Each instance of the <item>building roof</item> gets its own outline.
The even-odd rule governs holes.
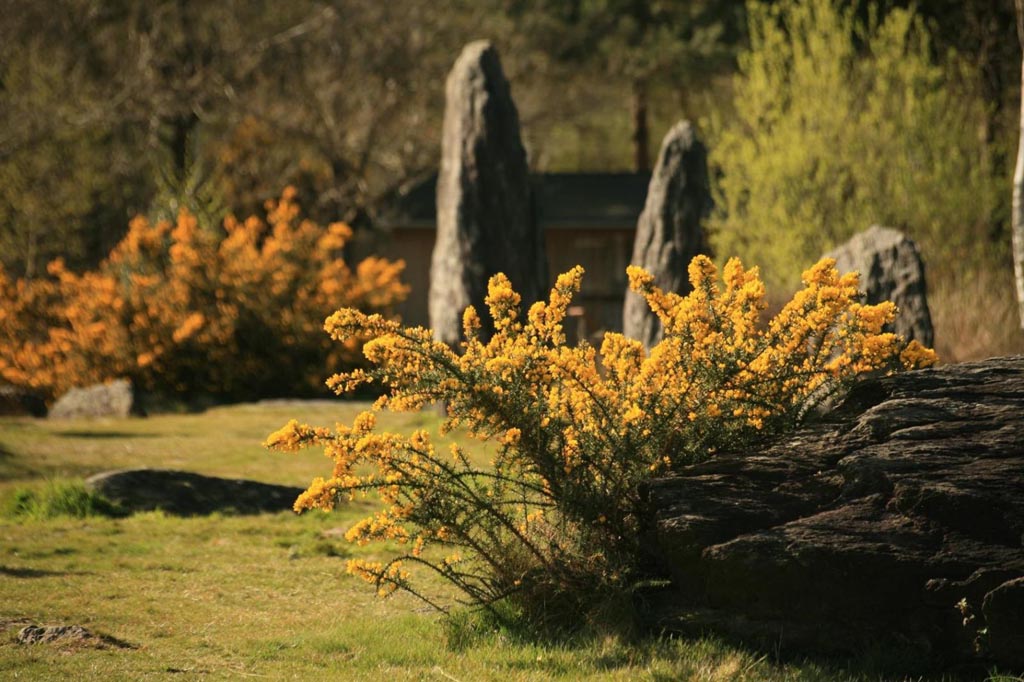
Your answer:
[[[539,221],[543,228],[567,229],[583,227],[590,228],[634,228],[643,208],[650,179],[650,173],[545,173],[531,175],[531,183]],[[436,174],[399,194],[395,202],[382,216],[382,222],[389,227],[403,227],[434,228],[436,221],[436,190],[437,178]]]

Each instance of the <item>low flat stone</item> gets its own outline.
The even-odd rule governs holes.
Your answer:
[[[122,418],[141,412],[138,408],[131,382],[127,378],[82,388],[73,388],[59,398],[49,411],[48,418],[53,419],[99,418],[105,417]]]
[[[303,492],[302,488],[271,484],[242,479],[232,479],[209,476],[184,471],[151,469],[130,469],[99,473],[86,480],[87,488],[109,500],[128,512],[161,510],[169,514],[185,516],[203,515],[218,512],[249,514],[290,510],[296,498]]]

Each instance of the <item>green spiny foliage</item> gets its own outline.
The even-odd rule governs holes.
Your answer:
[[[749,5],[750,49],[741,56],[735,84],[736,117],[713,126],[712,162],[722,172],[716,187],[718,209],[712,224],[718,252],[738,255],[763,267],[768,283],[795,285],[801,263],[812,262],[828,249],[875,223],[908,230],[933,260],[950,262],[966,253],[982,256],[986,234],[1003,201],[1005,180],[993,171],[977,135],[986,120],[987,108],[967,72],[952,54],[937,62],[927,28],[911,11],[896,9],[883,16],[872,5],[866,24],[856,20],[853,10],[831,0],[784,0],[770,5],[754,2]]]

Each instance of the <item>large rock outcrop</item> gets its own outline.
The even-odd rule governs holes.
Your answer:
[[[688,277],[688,265],[694,256],[709,252],[702,223],[712,206],[706,159],[708,154],[688,121],[680,121],[668,132],[663,142],[649,186],[644,209],[639,218],[631,263],[643,267],[655,277],[656,284],[664,291],[686,294],[691,288]],[[642,297],[627,290],[623,311],[623,332],[626,336],[640,340],[649,348],[657,343],[662,335],[661,324]]]
[[[440,169],[437,188],[437,235],[431,263],[429,306],[430,324],[437,338],[454,346],[462,337],[462,313],[471,304],[479,310],[485,338],[492,330],[483,305],[489,278],[500,271],[507,275],[526,306],[546,294],[547,270],[543,235],[537,224],[531,202],[526,155],[520,136],[518,114],[495,48],[487,40],[467,44],[448,77]]]
[[[840,272],[857,271],[861,275],[860,287],[868,304],[876,304],[891,300],[898,308],[897,317],[887,329],[903,336],[908,341],[914,339],[928,347],[934,346],[934,333],[927,298],[927,290],[923,260],[915,243],[901,231],[876,225],[858,234],[826,255],[835,258]]]
[[[709,628],[791,650],[860,655],[867,648],[890,650],[903,667],[984,659],[1023,668],[1024,574],[1024,355],[912,372],[862,383],[822,421],[762,449],[722,456],[650,483],[645,490],[649,507],[647,546],[673,584],[650,617],[661,627],[699,630]]]

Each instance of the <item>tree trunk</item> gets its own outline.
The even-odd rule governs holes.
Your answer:
[[[193,111],[176,116],[169,122],[170,128],[167,143],[169,147],[176,179],[183,184],[189,172],[192,160],[190,147],[193,143],[194,132],[200,122],[198,117]]]
[[[1016,290],[1021,328],[1024,329],[1024,55],[1022,55],[1022,81],[1021,104],[1020,133],[1017,159],[1013,183],[1012,224],[1012,245]],[[1024,51],[1024,0],[1015,0],[1017,19],[1018,38]]]
[[[632,135],[634,163],[634,171],[639,173],[650,171],[647,95],[646,83],[642,80],[633,81],[631,94],[632,106],[633,133]]]
[[[30,222],[29,231],[25,256],[24,275],[25,279],[32,279],[35,275],[35,265],[38,242],[38,227],[34,222]]]

